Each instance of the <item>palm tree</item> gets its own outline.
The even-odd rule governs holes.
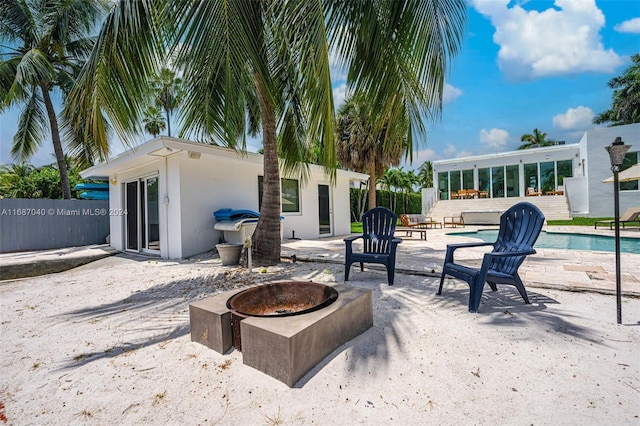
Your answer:
[[[640,123],[640,53],[636,53],[630,57],[633,64],[626,69],[621,76],[615,77],[608,82],[608,86],[614,90],[612,98],[612,108],[599,114],[594,118],[593,123],[598,124],[610,123],[609,127],[613,126],[636,123]]]
[[[376,124],[372,116],[372,108],[363,96],[352,96],[347,99],[338,112],[336,132],[337,155],[342,166],[350,168],[355,171],[369,174],[370,188],[368,201],[370,209],[376,206],[376,196],[375,183],[382,179],[386,169],[391,165],[398,165],[405,150],[406,139],[400,130],[396,134],[402,136],[400,141],[385,145],[384,134],[383,130],[376,133],[374,128]],[[396,125],[402,125],[406,135],[408,128],[406,120]]]
[[[0,5],[0,38],[9,52],[0,56],[0,110],[19,104],[23,107],[11,152],[14,158],[24,162],[30,158],[42,144],[48,123],[60,175],[63,198],[71,199],[71,193],[58,122],[51,95],[54,88],[61,88],[64,95],[73,82],[76,73],[92,46],[92,39],[87,37],[103,12],[103,2],[96,0],[79,1],[61,0],[1,0]]]
[[[383,132],[385,149],[398,141],[392,134],[394,127],[383,124],[409,121],[407,140],[410,146],[414,133],[423,130],[422,120],[425,115],[437,116],[441,106],[443,80],[448,58],[456,53],[461,40],[466,14],[465,0],[352,2],[318,0],[299,2],[230,0],[226,1],[155,0],[121,1],[114,5],[98,36],[98,41],[74,96],[74,106],[89,112],[87,123],[99,135],[104,122],[99,113],[106,110],[116,131],[126,137],[134,132],[143,110],[133,101],[145,95],[139,85],[155,73],[165,58],[161,55],[167,43],[172,46],[176,66],[182,70],[186,93],[180,113],[183,134],[201,140],[215,140],[230,147],[244,149],[246,131],[261,127],[264,153],[263,202],[252,248],[256,263],[266,265],[277,263],[280,258],[280,165],[284,174],[305,171],[299,165],[311,145],[319,140],[322,156],[321,161],[331,179],[335,178],[335,150],[333,104],[328,55],[330,47],[334,47],[349,69],[348,83],[355,93],[363,93],[371,100],[377,133]],[[164,28],[165,34],[154,34],[155,28]]]
[[[547,138],[547,133],[541,132],[535,127],[532,134],[523,134],[520,140],[527,143],[521,145],[518,149],[521,150],[545,146],[550,146],[555,144],[555,141],[549,140]]]
[[[182,79],[176,77],[175,72],[168,68],[164,67],[160,71],[159,75],[152,79],[151,88],[152,93],[155,98],[156,107],[161,108],[165,111],[166,121],[166,126],[169,138],[171,135],[171,115],[178,106],[184,96],[184,92],[182,88]],[[154,137],[158,135],[156,133]]]
[[[155,138],[166,128],[164,119],[163,119],[161,111],[157,107],[150,106],[147,110],[143,121],[145,130],[149,133]]]
[[[13,198],[20,198],[22,194],[20,192],[21,187],[20,183],[26,179],[34,170],[34,166],[26,163],[19,164],[1,165],[0,168],[0,195],[4,197]]]
[[[422,188],[426,188],[433,187],[433,169],[431,161],[425,161],[419,168],[418,177],[419,183]]]

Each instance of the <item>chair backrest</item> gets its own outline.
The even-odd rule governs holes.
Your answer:
[[[520,202],[511,207],[500,216],[500,227],[497,240],[494,245],[493,252],[504,252],[526,250],[532,249],[540,233],[544,223],[545,218],[542,212],[533,204],[526,202]],[[514,274],[526,256],[516,256],[492,261],[490,268],[494,270],[508,274]]]
[[[391,246],[391,241],[394,237],[394,234],[398,218],[396,214],[387,208],[381,207],[376,207],[366,212],[362,217],[363,228],[364,250],[365,253],[370,253],[389,254]]]
[[[402,214],[399,216],[401,223],[401,225],[404,226],[410,226],[410,219],[408,215],[406,214]]]
[[[640,214],[640,206],[635,206],[637,207],[631,207],[625,210],[625,212],[620,216],[619,220],[622,221],[634,221]]]

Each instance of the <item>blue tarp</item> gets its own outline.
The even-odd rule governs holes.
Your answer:
[[[218,221],[234,221],[239,219],[248,218],[259,218],[260,213],[254,211],[248,210],[243,210],[226,208],[215,211],[213,214],[217,222]]]

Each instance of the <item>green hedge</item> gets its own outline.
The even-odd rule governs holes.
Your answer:
[[[422,211],[422,202],[420,193],[412,193],[408,194],[398,193],[394,194],[390,191],[382,190],[377,190],[376,195],[377,205],[390,208],[398,215],[403,214],[420,214]],[[350,188],[350,202],[351,218],[352,222],[356,222],[360,221],[360,217],[361,211],[365,212],[369,209],[368,202],[368,192],[355,188]],[[392,208],[390,203],[394,198],[395,195],[395,208]],[[363,208],[361,203],[365,203]]]

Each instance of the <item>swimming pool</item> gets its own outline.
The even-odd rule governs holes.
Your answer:
[[[615,242],[614,237],[595,235],[576,234],[566,233],[557,233],[542,231],[534,246],[536,248],[567,249],[571,250],[594,251],[600,251],[615,252]],[[487,242],[495,242],[498,234],[498,230],[482,230],[475,232],[450,233],[449,235],[463,236],[477,238]],[[621,252],[640,254],[640,239],[620,237]]]

